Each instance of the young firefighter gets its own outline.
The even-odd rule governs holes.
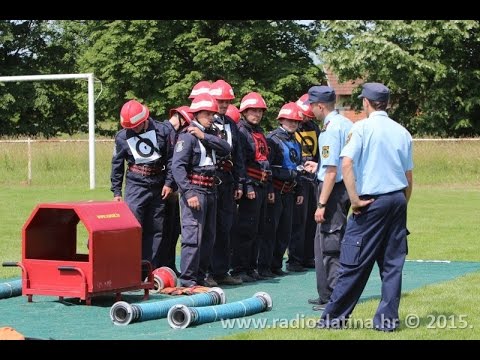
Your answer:
[[[166,202],[164,224],[164,238],[157,255],[160,258],[159,263],[170,268],[179,276],[180,274],[176,266],[176,246],[181,230],[179,200],[177,189],[177,185],[173,182],[173,191],[167,199]],[[178,136],[182,130],[190,124],[193,119],[193,113],[191,115],[189,106],[183,106],[170,110],[170,118],[163,122],[169,133],[169,139],[172,150],[177,142]]]
[[[182,286],[192,286],[199,285],[208,286],[205,282],[205,275],[211,260],[212,248],[215,240],[216,218],[216,152],[223,156],[231,151],[231,146],[224,140],[219,137],[216,131],[212,126],[214,114],[218,111],[218,105],[215,99],[209,94],[201,94],[194,99],[190,107],[190,111],[195,116],[190,125],[179,135],[175,148],[172,163],[172,173],[180,192],[180,205],[182,217],[182,232],[181,269],[180,281]]]
[[[288,264],[308,268],[315,268],[314,255],[314,242],[316,229],[317,225],[314,218],[314,214],[317,208],[317,183],[314,175],[304,171],[300,171],[300,180],[304,199],[303,204],[294,204],[292,235],[288,250]],[[298,99],[296,103],[299,108],[302,119],[295,134],[297,140],[300,144],[302,149],[302,165],[307,161],[313,161],[318,163],[319,159],[318,144],[318,137],[320,133],[320,128],[314,120],[316,115],[312,112],[311,106],[303,103],[308,99],[308,94],[304,94]]]
[[[235,123],[230,117],[226,116],[226,112],[230,103],[234,98],[234,93],[232,87],[228,83],[223,80],[218,80],[210,86],[210,93],[217,101],[219,109],[217,114],[214,117],[214,122],[213,126],[218,130],[220,137],[228,142],[232,147],[232,152],[225,156],[217,156],[217,175],[219,179],[219,183],[217,187],[217,222],[216,235],[211,262],[211,273],[206,282],[213,287],[219,284],[234,285],[242,284],[242,280],[231,276],[228,272],[230,268],[230,261],[231,246],[230,235],[236,210],[236,201],[242,197],[243,193],[243,185],[245,178],[245,168],[241,146],[239,138],[239,132]]]
[[[242,116],[238,124],[243,154],[246,166],[245,193],[239,201],[237,221],[234,226],[232,232],[233,251],[231,276],[240,276],[243,282],[252,282],[260,279],[257,269],[257,265],[259,246],[262,240],[264,227],[267,195],[270,201],[274,201],[274,195],[271,183],[271,172],[268,160],[268,149],[267,142],[262,129],[259,124],[267,107],[265,101],[259,93],[251,92],[244,96],[241,102],[240,109]]]
[[[272,181],[275,195],[274,202],[269,201],[267,206],[266,223],[263,241],[260,247],[258,266],[260,275],[264,277],[283,276],[283,256],[291,240],[292,222],[294,203],[300,204],[304,201],[301,195],[301,188],[298,183],[299,175],[296,170],[301,163],[301,147],[295,137],[295,132],[302,119],[299,114],[299,107],[291,101],[282,107],[277,118],[280,126],[267,135],[267,142],[269,149],[269,161],[272,171]],[[300,271],[296,268],[293,268],[293,264],[289,264],[286,268],[290,271]],[[302,269],[301,265],[297,265]]]
[[[165,208],[165,200],[172,191],[173,179],[171,169],[172,153],[166,127],[149,117],[149,112],[148,108],[135,100],[130,100],[121,108],[120,121],[123,129],[118,132],[115,138],[115,147],[112,159],[111,186],[115,201],[121,201],[123,180],[125,175],[125,201],[134,215],[142,226],[142,259],[150,261],[154,269],[159,267],[157,253],[163,238],[163,224]],[[142,267],[142,280],[148,275],[148,268]],[[125,174],[125,163],[127,163],[127,170]]]

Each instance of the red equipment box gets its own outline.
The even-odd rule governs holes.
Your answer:
[[[141,251],[142,231],[140,225],[125,202],[103,201],[88,201],[90,202],[46,203],[37,205],[22,229],[22,262],[17,264],[22,268],[22,294],[27,296],[30,303],[33,295],[43,295],[80,298],[90,305],[92,296],[115,292],[118,301],[122,291],[144,289],[144,297],[148,299],[148,290],[153,288],[153,278],[150,274],[148,281],[142,283],[141,276],[142,266],[148,266],[151,274],[151,264],[141,260]],[[77,254],[77,226],[81,220],[88,232],[88,254]]]

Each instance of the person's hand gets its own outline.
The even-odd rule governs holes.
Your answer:
[[[272,193],[268,193],[267,196],[267,203],[273,204],[275,201],[275,194],[273,191]]]
[[[162,199],[166,199],[172,192],[172,188],[168,186],[164,185],[162,189],[162,194],[161,192],[162,198]]]
[[[247,192],[247,198],[251,200],[254,199],[255,199],[256,196],[255,191],[250,191],[252,192]]]
[[[314,215],[315,222],[318,224],[325,222],[325,207],[321,208],[317,208]]]
[[[235,189],[234,196],[234,200],[238,200],[242,197],[243,193],[243,191],[238,189],[236,191]]]
[[[306,161],[303,166],[305,171],[311,173],[315,173],[317,171],[318,163],[313,161]]]
[[[205,135],[203,131],[199,128],[194,126],[189,126],[187,129],[188,132],[196,137],[201,140],[204,139]]]
[[[115,196],[113,200],[113,201],[120,202],[122,201],[122,197],[120,196]]]
[[[192,198],[187,199],[187,203],[189,207],[196,210],[200,210],[200,204],[199,200],[197,196],[190,197]]]
[[[357,215],[361,213],[363,208],[366,206],[367,206],[372,203],[375,199],[371,198],[373,199],[362,200],[360,199],[353,201],[351,201],[351,206],[353,214]]]

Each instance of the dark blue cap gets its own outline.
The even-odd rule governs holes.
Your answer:
[[[373,101],[377,101],[388,102],[390,93],[389,89],[385,85],[378,83],[373,82],[371,83],[367,83],[363,84],[362,89],[362,94],[357,98],[366,98]]]
[[[308,91],[308,98],[305,102],[304,104],[308,105],[308,104],[320,102],[321,103],[327,103],[334,102],[336,99],[336,95],[334,89],[328,86],[312,86]]]

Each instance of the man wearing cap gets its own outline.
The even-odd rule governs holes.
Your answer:
[[[348,134],[353,124],[350,120],[339,114],[335,107],[336,95],[334,89],[328,86],[314,86],[309,89],[306,103],[310,104],[317,120],[322,121],[323,125],[318,141],[319,147],[319,162],[316,168],[317,179],[319,183],[318,190],[318,202],[314,217],[318,225],[316,231],[314,248],[317,284],[318,299],[309,299],[309,303],[314,304],[313,310],[322,310],[329,299],[338,279],[340,248],[340,243],[344,234],[347,216],[350,204],[340,169],[341,164],[340,153],[346,142]],[[307,167],[311,162],[305,162]]]
[[[407,252],[406,214],[408,201],[411,195],[413,182],[412,136],[404,127],[388,117],[386,110],[389,98],[389,89],[381,83],[364,83],[361,96],[367,117],[353,126],[346,145],[340,155],[342,159],[342,172],[352,207],[353,214],[348,221],[340,255],[341,271],[338,281],[330,300],[318,324],[319,328],[335,328],[344,326],[362,293],[375,262],[378,264],[382,281],[382,297],[373,320],[374,329],[382,331],[394,331],[399,325],[398,311],[401,293],[402,270]]]

